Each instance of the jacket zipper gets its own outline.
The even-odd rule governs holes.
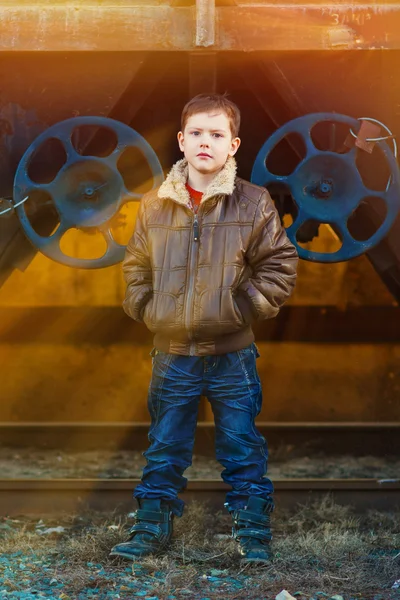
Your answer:
[[[194,237],[194,241],[197,242],[199,237],[199,226],[197,213],[196,212],[194,219],[193,225]]]
[[[196,262],[199,239],[199,225],[197,212],[195,213],[192,230],[191,229],[190,239],[189,260],[188,262],[189,266],[187,279],[188,283],[188,289],[186,297],[185,314],[185,327],[188,332],[188,335],[190,343],[189,355],[192,356],[195,354],[195,344],[192,340],[192,331],[190,326],[193,300],[194,285],[195,281],[194,276],[195,275],[194,270]]]

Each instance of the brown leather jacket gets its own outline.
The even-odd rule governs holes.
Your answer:
[[[225,166],[212,182],[204,194],[196,217],[188,205],[189,197],[185,184],[187,177],[187,164],[184,159],[175,164],[163,184],[143,197],[140,205],[134,233],[128,245],[123,266],[127,289],[123,306],[126,313],[137,321],[143,321],[155,335],[154,346],[164,352],[186,355],[214,355],[238,350],[255,341],[250,322],[274,317],[293,289],[296,277],[297,255],[295,248],[288,239],[269,194],[266,190],[236,177],[236,161],[230,157]]]

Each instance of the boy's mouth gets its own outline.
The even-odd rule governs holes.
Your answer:
[[[213,158],[209,155],[210,154],[205,153],[200,153],[196,156],[201,157]]]

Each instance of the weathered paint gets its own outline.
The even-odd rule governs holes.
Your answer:
[[[0,49],[4,51],[113,51],[165,51],[180,50],[191,51],[203,46],[222,51],[291,50],[314,50],[400,48],[400,2],[307,2],[243,2],[235,6],[229,5],[216,6],[214,15],[214,0],[197,0],[197,6],[173,6],[166,2],[149,4],[142,2],[130,3],[125,0],[109,0],[102,3],[78,0],[72,2],[63,0],[35,3],[29,0],[21,2],[2,0],[0,4]]]

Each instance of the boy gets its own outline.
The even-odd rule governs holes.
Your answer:
[[[150,448],[143,454],[147,460],[140,483],[133,493],[140,506],[128,541],[115,546],[110,553],[133,560],[163,550],[171,540],[174,516],[182,516],[184,503],[177,495],[188,483],[182,474],[191,463],[199,400],[202,394],[207,395],[215,417],[216,457],[224,467],[221,478],[233,488],[227,494],[226,505],[233,518],[233,530],[244,560],[266,562],[270,556],[270,514],[273,509],[273,485],[265,475],[268,455],[266,441],[257,430],[254,420],[261,410],[262,394],[256,367],[257,350],[251,326],[253,321],[274,317],[294,288],[298,253],[288,239],[267,190],[236,177],[235,155],[239,147],[240,112],[237,106],[225,97],[217,94],[200,94],[184,106],[178,144],[185,157],[174,165],[163,184],[142,199],[133,236],[128,246],[123,266],[127,287],[124,309],[129,316],[144,323],[154,333],[153,370],[148,399],[151,424],[149,431]]]

